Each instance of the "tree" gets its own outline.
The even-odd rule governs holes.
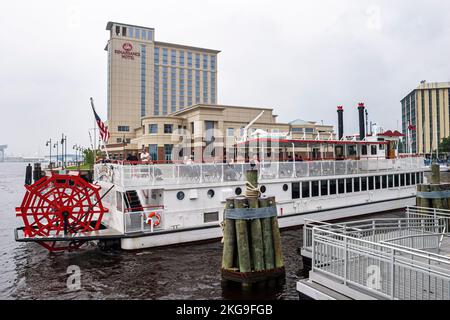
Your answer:
[[[89,166],[93,166],[95,161],[94,155],[94,151],[91,149],[86,149],[83,151],[85,164],[88,164]]]
[[[450,137],[446,137],[448,138],[443,138],[440,142],[438,146],[438,151],[442,153],[449,153],[450,151]]]

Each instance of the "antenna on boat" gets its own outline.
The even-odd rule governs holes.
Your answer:
[[[243,141],[246,141],[248,138],[248,129],[263,115],[264,111],[264,109],[260,114],[251,121],[248,125],[244,127],[243,134]]]

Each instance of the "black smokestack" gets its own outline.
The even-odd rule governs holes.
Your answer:
[[[341,140],[343,137],[343,129],[344,131],[343,124],[343,106],[337,106],[338,122],[338,140]]]
[[[359,120],[359,139],[362,140],[365,138],[365,123],[364,114],[365,108],[364,103],[360,103],[358,104]]]

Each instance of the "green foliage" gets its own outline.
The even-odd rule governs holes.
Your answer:
[[[85,163],[86,165],[93,166],[95,161],[94,152],[92,149],[86,149],[83,151]]]
[[[440,142],[438,146],[438,151],[443,153],[444,152],[450,152],[450,137],[446,137],[448,138],[443,138]]]

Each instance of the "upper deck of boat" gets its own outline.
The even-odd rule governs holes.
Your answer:
[[[124,188],[132,187],[159,186],[165,186],[187,184],[237,182],[245,181],[245,172],[253,168],[259,169],[259,181],[288,180],[306,178],[355,175],[360,174],[376,173],[384,174],[397,172],[418,171],[424,170],[424,163],[423,158],[417,157],[390,159],[372,158],[357,160],[336,160],[277,162],[261,162],[257,164],[245,163],[204,163],[182,164],[153,164],[131,163],[99,163],[94,166],[94,179],[100,183],[111,183]]]

